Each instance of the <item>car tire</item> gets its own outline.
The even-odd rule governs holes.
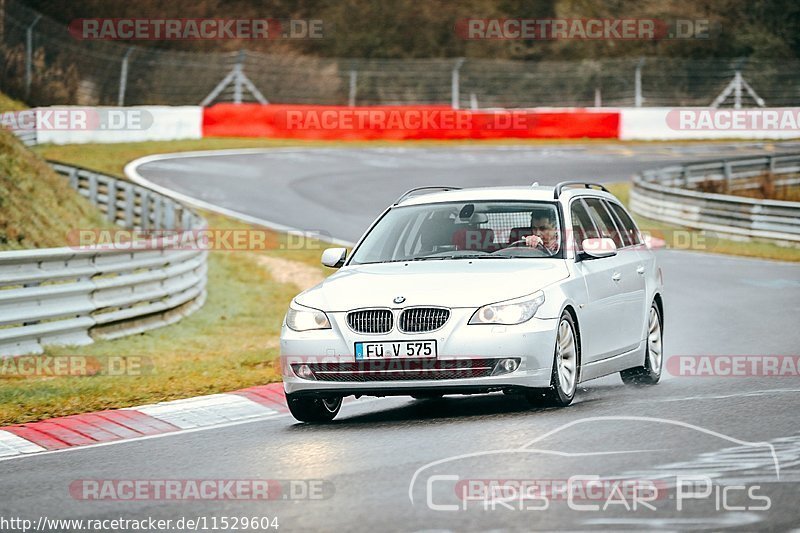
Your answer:
[[[546,405],[558,407],[565,407],[571,404],[574,398],[580,373],[580,354],[578,338],[573,318],[566,310],[560,317],[554,350],[553,366],[551,374],[551,384],[549,388],[541,391],[530,392],[526,395],[529,402],[536,405]]]
[[[620,372],[623,383],[630,385],[654,385],[659,382],[663,368],[663,332],[661,314],[657,305],[653,303],[648,313],[648,332],[646,344],[646,352],[643,366],[631,368]]]
[[[301,397],[297,397],[291,394],[287,394],[287,404],[292,415],[295,419],[301,422],[314,423],[323,423],[332,421],[338,413],[341,407],[342,401],[342,397],[325,398]]]

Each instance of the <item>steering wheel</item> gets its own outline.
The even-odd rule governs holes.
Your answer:
[[[531,248],[545,252],[549,257],[555,254],[545,247],[543,242],[538,243],[533,247],[529,247],[525,239],[521,239],[508,244],[507,248],[517,247],[521,247],[523,246]]]

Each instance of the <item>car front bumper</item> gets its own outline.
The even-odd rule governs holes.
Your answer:
[[[281,334],[281,364],[285,391],[290,394],[323,396],[328,395],[397,395],[430,392],[457,394],[505,389],[549,387],[550,383],[558,319],[532,319],[519,325],[471,325],[467,323],[476,309],[452,309],[450,318],[443,328],[429,333],[406,334],[395,330],[387,334],[360,334],[352,331],[345,322],[345,313],[328,313],[332,329],[295,332],[284,325]],[[355,367],[355,342],[419,341],[435,340],[437,344],[437,362],[469,368],[475,361],[475,368],[483,362],[515,357],[521,361],[518,368],[512,372],[503,374],[431,379],[393,379],[383,376],[378,380],[362,377],[348,376],[342,381],[300,378],[292,368],[299,364],[317,365],[324,363],[334,367],[339,364],[348,369]],[[396,373],[412,364],[409,359],[384,360]]]

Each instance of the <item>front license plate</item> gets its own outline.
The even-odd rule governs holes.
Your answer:
[[[363,342],[355,343],[355,354],[356,360],[365,360],[399,358],[434,358],[437,356],[436,345],[436,341],[432,340],[426,340],[424,341],[373,342]]]

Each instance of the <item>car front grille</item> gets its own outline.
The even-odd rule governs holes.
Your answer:
[[[318,381],[341,382],[407,381],[412,380],[443,380],[465,378],[473,378],[491,376],[498,359],[424,360],[393,360],[348,362],[336,363],[306,363],[309,367]],[[301,366],[297,363],[294,367]]]
[[[354,331],[359,333],[376,334],[387,333],[393,329],[393,316],[391,311],[387,309],[368,309],[364,310],[352,311],[347,314],[347,325]]]
[[[409,333],[418,333],[434,331],[442,327],[446,322],[450,315],[450,310],[441,308],[410,308],[403,311],[399,319],[399,329],[404,332]]]

